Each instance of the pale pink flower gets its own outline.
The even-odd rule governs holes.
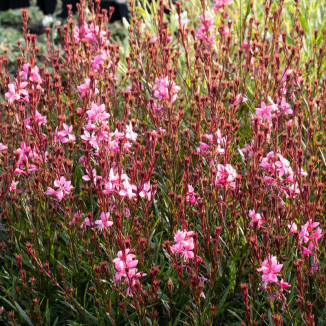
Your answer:
[[[155,97],[160,101],[165,100],[169,100],[173,103],[176,99],[179,92],[181,88],[173,81],[170,81],[168,77],[166,76],[167,77],[155,78],[155,84],[153,85],[154,97]]]
[[[98,149],[99,149],[99,145],[95,134],[94,133],[90,134],[87,130],[85,130],[83,135],[81,135],[81,138],[85,141],[89,143],[93,148]]]
[[[83,221],[80,226],[80,229],[82,229],[86,226],[93,227],[94,225],[94,224],[89,217],[86,217]]]
[[[194,254],[192,250],[194,249],[194,241],[192,237],[194,233],[193,231],[188,231],[184,230],[182,231],[178,230],[175,235],[173,240],[177,243],[171,247],[171,251],[175,253],[180,253],[185,260],[188,259],[192,259],[194,258]]]
[[[40,112],[36,110],[35,112],[34,121],[40,126],[47,123],[47,118],[46,116],[42,116]],[[31,117],[30,117],[26,119],[25,118],[24,122],[27,130],[30,131],[32,129],[31,122]]]
[[[112,63],[113,62],[109,61],[110,56],[107,50],[101,50],[101,53],[95,56],[94,58],[91,62],[93,71],[97,72],[101,72],[106,63],[107,61],[108,63],[106,67],[107,69],[111,67]]]
[[[197,193],[194,192],[194,189],[192,185],[188,184],[188,190],[186,194],[186,201],[187,203],[192,205],[197,204],[198,204],[198,201],[197,201],[199,197]]]
[[[83,214],[79,211],[77,211],[74,215],[73,219],[69,222],[69,225],[71,225],[75,224],[79,222],[83,216]]]
[[[137,140],[138,133],[137,135],[137,133],[133,131],[133,128],[131,123],[128,124],[130,125],[126,125],[125,134],[126,139],[130,140],[134,142]]]
[[[201,24],[201,25],[197,32],[196,37],[201,40],[204,46],[211,47],[211,46],[215,45],[215,37],[216,39],[215,30],[216,28],[213,17],[209,11],[207,11],[202,15],[200,16]]]
[[[17,187],[17,186],[19,182],[20,181],[15,181],[14,179],[11,183],[11,184],[9,188],[9,192],[12,192],[18,190]]]
[[[257,269],[258,272],[262,272],[262,277],[263,285],[264,289],[268,283],[277,283],[278,279],[279,272],[280,272],[283,266],[283,264],[278,264],[277,259],[275,256],[271,256],[264,261],[259,269]]]
[[[121,281],[128,286],[127,291],[127,295],[133,296],[133,289],[136,284],[141,286],[140,282],[139,282],[138,278],[145,276],[146,274],[142,272],[138,272],[138,270],[136,267],[138,264],[138,260],[134,259],[137,257],[135,255],[130,253],[130,249],[126,249],[123,251],[119,251],[116,258],[112,260],[115,265],[115,268],[117,271],[115,275],[115,281]]]
[[[283,68],[282,71],[282,82],[284,82],[285,83],[290,75],[292,74],[292,69],[287,69]]]
[[[148,182],[144,184],[142,189],[139,193],[139,196],[145,198],[143,197],[147,197],[148,201],[150,201],[152,197],[152,192],[150,182],[149,180]]]
[[[233,4],[233,0],[213,0],[214,4],[214,11],[217,12],[223,7],[227,5]]]
[[[208,279],[204,277],[200,277],[198,278],[199,280],[199,284],[203,285],[207,280],[208,282]],[[201,291],[200,296],[201,297],[204,299],[206,299],[206,297],[203,291]]]
[[[96,169],[92,169],[92,173],[88,173],[90,172],[86,169],[87,174],[82,176],[82,179],[85,181],[90,181],[92,177],[93,179],[93,180],[94,185],[97,185],[97,182],[103,178],[101,176],[97,176],[97,173]]]
[[[261,226],[265,221],[265,220],[261,214],[255,212],[255,210],[249,210],[249,217],[251,218],[251,222],[249,223],[249,227],[254,227],[254,225],[257,225],[257,229],[259,229]]]
[[[267,106],[264,101],[263,103],[262,101],[260,108],[256,108],[256,115],[264,120],[269,121],[273,120],[272,119],[272,112],[274,111],[274,107],[271,105]]]
[[[297,224],[294,222],[292,222],[292,223],[288,225],[289,230],[290,228],[290,233],[296,233],[297,231]]]
[[[109,118],[110,116],[110,114],[106,112],[105,111],[105,106],[104,104],[98,105],[96,103],[92,102],[91,105],[91,109],[87,110],[86,113],[88,116],[91,122],[101,122]]]
[[[244,103],[248,101],[248,98],[246,97],[241,93],[240,92],[237,96],[235,101],[234,104],[237,105],[241,103]]]
[[[74,38],[75,42],[79,43],[81,39],[85,39],[87,40],[91,43],[93,51],[97,50],[98,45],[99,45],[104,48],[104,47],[108,45],[109,43],[107,39],[107,33],[97,25],[94,25],[94,23],[89,24],[89,26],[86,22],[81,26],[75,26],[74,31]]]
[[[54,182],[54,186],[57,188],[56,190],[50,187],[48,187],[48,191],[45,193],[48,195],[54,195],[60,202],[66,195],[70,194],[71,190],[75,188],[71,185],[71,181],[66,181],[65,177],[62,176],[59,180],[55,180]]]
[[[310,255],[315,256],[314,251],[313,253],[314,246],[313,242],[309,242],[309,243],[308,247],[306,247],[302,246],[302,253],[305,257],[305,255]]]
[[[36,66],[31,68],[30,73],[29,80],[37,84],[41,84],[42,83],[42,79],[39,73],[39,68]],[[29,63],[27,63],[23,65],[22,70],[20,73],[20,75],[22,78],[22,80],[27,81],[28,77],[29,69]]]
[[[222,136],[220,129],[218,129],[215,134],[205,134],[204,137],[208,140],[209,144],[208,144],[204,142],[199,142],[200,147],[196,148],[197,152],[201,153],[202,155],[206,153],[210,153],[215,157],[224,153],[225,151],[223,147],[226,145],[226,138]]]
[[[187,24],[191,21],[188,19],[188,15],[187,11],[184,11],[180,13],[180,23],[179,20],[179,15],[177,14],[175,14],[173,18],[179,28],[185,28],[189,25]]]
[[[322,231],[319,226],[319,222],[314,222],[310,220],[307,223],[301,227],[301,230],[299,234],[299,242],[301,245],[304,243],[308,243],[309,241],[308,247],[306,247],[302,246],[303,250],[303,254],[306,255],[314,255],[313,253],[313,249],[317,249],[318,251],[318,242],[319,240],[322,236]]]
[[[236,181],[237,173],[235,169],[229,164],[224,165],[220,164],[218,164],[217,169],[215,184],[215,186],[219,186],[219,185],[227,187],[230,187],[234,189],[236,186]]]
[[[0,142],[0,151],[3,151],[7,149],[7,146]]]
[[[150,101],[147,105],[147,107],[148,107],[155,111],[156,112],[161,112],[163,109],[163,107],[158,107],[155,102]]]
[[[18,88],[18,82],[19,81],[15,80],[15,83],[8,84],[8,88],[9,92],[5,93],[5,98],[7,98],[9,104],[12,104],[14,101],[19,100],[27,102],[29,101],[29,98],[28,91],[25,89],[28,83],[26,82],[21,82]]]
[[[138,190],[136,189],[138,188],[134,185],[130,184],[128,180],[125,180],[123,183],[123,188],[119,191],[119,195],[122,197],[128,197],[130,199],[134,198],[136,195],[137,194],[132,191]]]
[[[85,78],[85,83],[78,86],[77,89],[79,93],[80,93],[82,98],[86,97],[88,93],[91,97],[93,93],[91,89],[90,88],[90,80],[89,78]],[[98,94],[99,92],[99,91],[96,87],[95,89],[95,94]]]
[[[280,103],[281,111],[286,115],[288,115],[293,113],[293,109],[292,111],[290,104],[286,102],[286,98],[284,97],[282,97],[281,104]]]
[[[72,132],[73,128],[73,125],[69,126],[64,123],[63,124],[63,130],[59,132],[58,131],[58,127],[56,128],[55,133],[55,141],[58,141],[62,143],[71,143],[75,142],[75,136]]]
[[[105,228],[109,227],[113,225],[113,223],[114,222],[110,221],[110,213],[108,212],[102,212],[100,216],[100,219],[96,220],[94,223],[99,231],[101,231]]]
[[[275,157],[274,152],[269,152],[266,157],[263,158],[261,164],[260,162],[260,166],[267,170],[271,172],[274,172],[275,168],[275,164],[274,163]]]
[[[249,158],[252,158],[254,153],[253,152],[252,145],[248,144],[245,144],[245,147],[240,150],[245,154],[247,154]]]

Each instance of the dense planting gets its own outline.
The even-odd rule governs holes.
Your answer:
[[[325,5],[317,0],[306,6],[304,1],[248,1],[224,0],[166,3],[130,1],[131,18],[128,38],[119,45],[111,39],[108,24],[112,12],[101,10],[97,0],[88,4],[81,0],[76,21],[70,16],[64,28],[58,27],[59,44],[53,43],[51,31],[47,29],[47,54],[40,54],[35,35],[28,33],[28,11],[22,10],[24,41],[17,44],[21,52],[14,75],[9,72],[7,56],[0,56],[0,322],[10,325],[326,325],[325,250],[326,198],[326,136],[325,21]]]

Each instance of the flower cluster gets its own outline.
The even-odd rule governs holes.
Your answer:
[[[265,288],[267,287],[267,284],[271,284],[273,283],[277,284],[280,290],[290,287],[290,285],[282,279],[278,280],[279,273],[283,267],[283,264],[278,264],[277,259],[275,256],[270,256],[265,260],[263,261],[261,266],[257,271],[262,273],[262,283],[263,281],[262,287]]]
[[[299,241],[302,246],[303,251],[303,255],[310,255],[315,256],[314,252],[313,251],[314,249],[319,250],[318,245],[318,240],[320,240],[322,236],[322,231],[320,227],[318,222],[314,222],[310,220],[307,223],[302,226],[299,235]]]
[[[188,259],[193,259],[194,257],[194,251],[193,253],[194,245],[194,241],[193,237],[192,237],[194,233],[193,231],[189,231],[183,230],[184,231],[178,230],[175,234],[174,238],[175,244],[171,247],[171,251],[175,253],[178,253],[182,255],[183,259],[187,260]]]
[[[266,184],[271,186],[276,184],[280,187],[280,191],[288,197],[292,198],[299,194],[300,190],[296,181],[294,172],[290,166],[290,162],[286,159],[279,153],[269,152],[266,157],[262,158],[260,165],[267,173],[264,177]],[[305,176],[308,174],[301,169],[298,173],[300,175]]]
[[[215,186],[222,186],[226,188],[231,188],[235,189],[236,185],[237,172],[236,171],[230,164],[226,164],[225,166],[221,164],[218,164],[215,182]]]
[[[141,287],[141,284],[138,279],[139,278],[147,275],[145,274],[147,273],[139,272],[136,267],[138,264],[138,260],[135,260],[136,256],[130,252],[130,249],[126,249],[123,251],[119,251],[116,258],[112,260],[117,271],[115,275],[115,281],[123,281],[127,286],[126,294],[132,297],[134,294],[136,286]]]

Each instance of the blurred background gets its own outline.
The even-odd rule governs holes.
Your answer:
[[[22,18],[21,9],[28,8],[28,30],[33,34],[37,34],[37,44],[40,49],[40,53],[47,53],[47,46],[45,30],[48,27],[52,28],[53,33],[51,34],[52,40],[55,44],[59,41],[57,33],[57,27],[62,26],[66,24],[68,14],[67,5],[71,3],[73,12],[76,16],[78,0],[0,0],[0,56],[5,54],[9,61],[9,68],[14,68],[17,58],[21,53],[17,45],[17,41],[23,42],[22,27]],[[114,12],[110,21],[110,25],[112,40],[125,38],[127,34],[126,24],[121,23],[128,21],[128,13],[127,0],[101,0],[101,7],[104,9],[109,9],[109,7],[114,7]]]
[[[55,15],[61,18],[66,18],[68,13],[67,10],[67,5],[71,4],[75,13],[76,9],[76,5],[79,0],[18,0],[0,0],[0,10],[3,11],[13,9],[17,9],[26,8],[30,6],[36,7],[37,5],[44,15]],[[120,20],[128,15],[127,5],[127,0],[109,0],[111,1],[102,0],[101,3],[102,8],[106,8],[113,7],[115,8],[114,16],[112,18],[113,21]]]

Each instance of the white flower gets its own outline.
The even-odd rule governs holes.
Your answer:
[[[49,26],[50,24],[54,22],[54,20],[52,16],[48,15],[44,17],[42,21],[42,25],[45,27]]]
[[[189,20],[187,15],[188,15],[187,11],[183,11],[180,16],[181,22],[181,27],[186,27],[190,21],[191,20]],[[174,19],[177,25],[180,27],[179,24],[179,16],[177,13],[175,16],[174,14]]]

